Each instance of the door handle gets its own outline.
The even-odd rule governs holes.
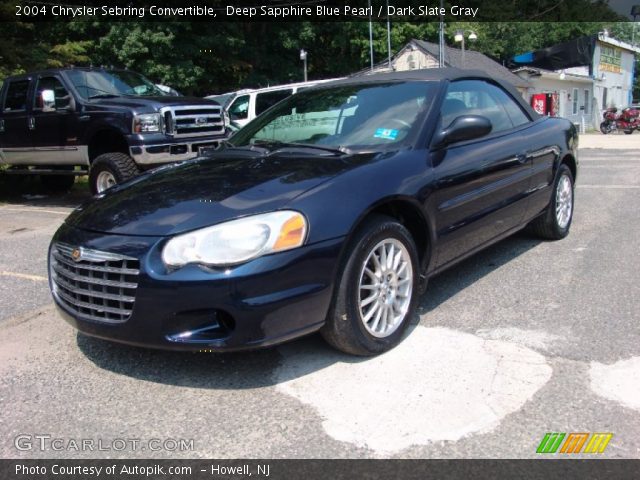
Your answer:
[[[530,156],[526,153],[521,153],[517,155],[516,156],[516,157],[519,163],[526,163],[529,157]]]
[[[0,133],[4,132],[5,127],[5,123],[4,119],[0,119]]]
[[[28,124],[29,129],[31,130],[35,129],[35,118],[33,117],[29,117]]]

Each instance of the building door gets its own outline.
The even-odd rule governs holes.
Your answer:
[[[562,90],[560,91],[559,100],[559,107],[558,116],[567,118],[567,92],[566,90]]]

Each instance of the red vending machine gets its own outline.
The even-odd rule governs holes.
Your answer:
[[[534,110],[538,113],[542,115],[547,115],[547,101],[546,94],[533,94],[531,98],[531,105]]]
[[[542,115],[551,116],[557,116],[559,111],[559,98],[557,93],[542,93],[538,94],[533,94],[531,98],[531,104],[533,109],[538,113]]]

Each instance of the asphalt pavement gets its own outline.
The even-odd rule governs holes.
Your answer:
[[[640,261],[640,142],[611,149],[618,137],[595,136],[580,142],[597,148],[581,149],[574,221],[569,237],[559,242],[540,241],[524,232],[507,239],[433,279],[420,302],[419,314],[402,344],[388,354],[367,360],[334,353],[316,334],[276,348],[239,354],[175,353],[128,347],[82,336],[58,317],[53,307],[46,279],[46,253],[50,238],[73,206],[87,196],[81,192],[69,197],[25,197],[25,192],[0,199],[0,458],[8,458],[448,458],[531,458],[546,432],[608,432],[614,434],[602,456],[612,458],[640,458]]]

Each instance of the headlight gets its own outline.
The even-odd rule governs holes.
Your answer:
[[[158,113],[153,113],[151,114],[145,114],[135,115],[133,121],[133,133],[143,133],[160,132],[162,128],[162,116]]]
[[[194,231],[171,239],[165,246],[162,252],[162,258],[165,264],[172,267],[178,267],[191,263],[195,263],[213,266],[223,266],[241,263],[265,254],[293,249],[300,246],[304,243],[308,227],[304,215],[294,211],[279,211],[270,213],[251,216]]]

